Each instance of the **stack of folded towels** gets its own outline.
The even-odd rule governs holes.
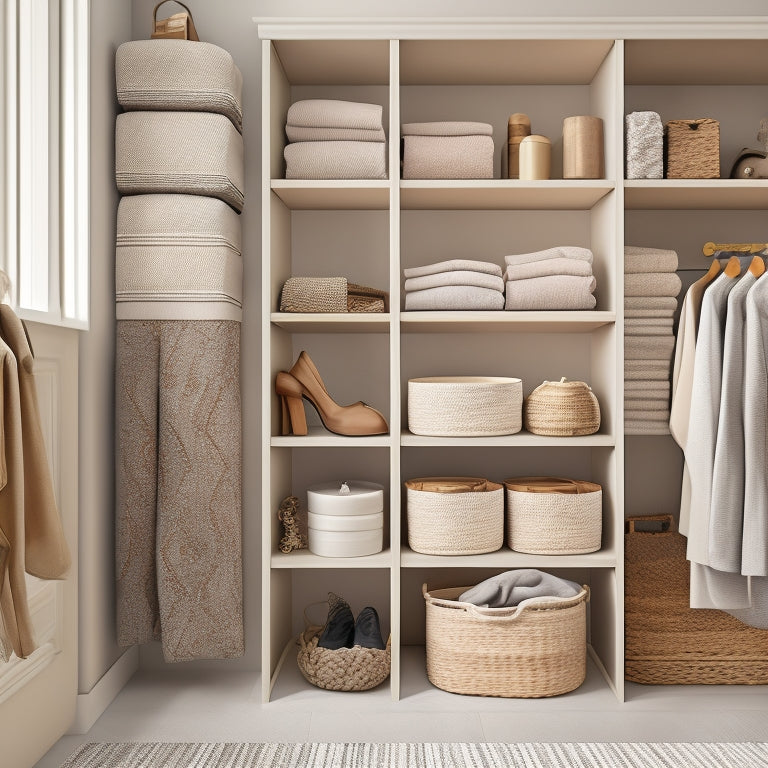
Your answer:
[[[490,262],[456,259],[404,270],[405,282],[405,311],[442,310],[502,310],[504,305],[504,287],[501,266]]]
[[[504,277],[506,285],[506,310],[591,310],[597,305],[593,294],[596,284],[592,269],[593,255],[590,249],[574,246],[559,246],[536,252],[504,256],[507,267]]]
[[[286,179],[386,179],[386,140],[382,122],[382,105],[322,99],[299,100],[291,105],[287,114],[286,135],[290,143],[285,147]]]
[[[681,281],[677,274],[678,260],[676,251],[626,246],[625,251],[625,291],[625,434],[669,434],[670,374],[675,342],[673,323]]]

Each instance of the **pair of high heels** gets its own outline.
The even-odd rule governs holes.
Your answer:
[[[386,647],[382,638],[378,615],[374,607],[369,606],[362,609],[355,621],[349,604],[342,598],[329,591],[329,611],[327,621],[318,641],[318,647],[334,650],[356,646],[384,650]]]
[[[347,436],[358,436],[384,434],[388,433],[388,425],[383,415],[377,410],[361,401],[348,406],[340,406],[330,396],[317,369],[307,353],[303,350],[289,372],[279,371],[275,381],[275,390],[281,401],[281,434],[307,435],[307,422],[302,399],[308,400],[315,407],[325,428],[336,434]]]

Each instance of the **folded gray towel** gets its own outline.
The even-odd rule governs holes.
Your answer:
[[[625,321],[625,337],[636,336],[672,336],[672,325],[652,325],[634,326]]]
[[[286,145],[284,152],[286,163],[286,179],[386,179],[386,144],[377,142],[349,141],[317,141],[315,142],[297,142]]]
[[[669,380],[671,372],[671,360],[637,360],[625,359],[624,366],[624,375],[625,381],[658,381]]]
[[[463,259],[454,259],[416,267],[408,268],[403,270],[405,278],[413,278],[451,271],[463,271],[480,272],[501,277],[502,275],[502,268],[497,264],[489,262]]]
[[[643,317],[639,318],[629,318],[625,319],[625,327],[628,326],[636,328],[643,327],[665,327],[671,329],[673,326],[673,321],[672,317]]]
[[[659,380],[657,381],[625,381],[624,386],[625,396],[638,397],[643,397],[645,393],[655,396],[660,395],[669,396],[671,389],[670,380]]]
[[[492,125],[480,122],[458,121],[440,121],[436,122],[407,123],[402,124],[402,136],[411,136],[449,137],[457,136],[493,136],[493,130]]]
[[[630,246],[624,246],[624,268],[625,274],[656,273],[675,272],[678,268],[678,254],[673,250],[669,250]]]
[[[555,275],[592,276],[592,266],[589,261],[561,257],[518,265],[508,266],[504,275],[505,281],[525,279]]]
[[[629,337],[624,337],[625,359],[638,361],[643,360],[667,360],[671,361],[674,350],[675,340],[675,336],[648,337],[637,336]]]
[[[624,414],[625,416],[625,421],[641,421],[645,420],[655,422],[666,422],[668,426],[670,412],[669,408],[657,410],[641,409],[633,409],[625,408]]]
[[[535,252],[509,255],[505,256],[505,263],[509,266],[513,266],[546,260],[560,258],[574,259],[586,261],[591,265],[593,262],[593,254],[591,250],[586,248],[575,246],[557,246],[551,248]]]
[[[625,274],[624,280],[625,297],[677,297],[682,287],[681,281],[677,273],[659,273]]]
[[[656,422],[628,420],[625,419],[624,426],[624,431],[625,435],[666,435],[670,434],[669,425],[663,422]]]
[[[407,292],[405,296],[405,311],[460,310],[502,310],[504,306],[504,295],[500,291],[474,286],[449,285],[423,290]]]
[[[568,598],[578,596],[584,590],[579,584],[536,569],[516,569],[493,576],[461,594],[457,600],[483,607],[497,608],[518,606],[523,600],[535,598]]]
[[[385,142],[386,136],[383,127],[374,130],[361,128],[304,127],[286,125],[285,129],[286,135],[290,142],[315,141],[348,141]]]
[[[406,292],[422,290],[450,285],[460,285],[481,287],[503,292],[505,283],[501,277],[481,272],[460,270],[458,271],[448,271],[406,279],[404,286]]]
[[[321,99],[308,99],[295,102],[288,108],[286,124],[291,126],[311,128],[352,128],[376,131],[382,128],[382,119],[383,107],[378,104],[362,103],[339,100]]]
[[[677,309],[677,299],[673,297],[661,296],[625,296],[624,303],[625,309],[641,310],[660,309],[673,311]]]
[[[566,275],[556,275],[523,280],[507,281],[506,286],[506,297],[505,310],[592,310],[596,305],[596,300],[592,293],[596,287],[595,277],[582,277]]]
[[[640,411],[654,412],[663,411],[669,415],[670,405],[668,396],[662,396],[655,398],[642,399],[628,398],[625,399],[625,414],[629,412]]]
[[[625,309],[624,313],[625,319],[636,319],[640,318],[657,319],[671,319],[674,317],[675,309]]]

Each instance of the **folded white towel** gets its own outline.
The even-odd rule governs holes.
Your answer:
[[[382,128],[382,119],[383,107],[378,104],[362,103],[340,100],[318,99],[309,99],[295,102],[288,108],[286,124],[292,126],[312,128],[356,128],[376,131]]]
[[[625,274],[651,273],[674,272],[678,269],[678,254],[672,250],[627,246],[624,249],[624,268]]]
[[[681,281],[677,273],[643,273],[641,274],[625,274],[624,281],[625,297],[677,297],[682,287]]]
[[[593,294],[596,284],[595,278],[564,275],[555,275],[523,280],[507,281],[506,286],[506,297],[505,310],[592,310],[596,305],[596,300]]]
[[[657,296],[625,296],[624,303],[625,309],[649,310],[650,309],[665,309],[674,311],[677,307],[677,299],[673,297]]]
[[[413,278],[440,273],[452,271],[464,271],[481,272],[502,277],[502,268],[497,264],[489,262],[463,259],[454,259],[416,267],[408,268],[403,270],[405,278]]]
[[[315,142],[297,142],[286,145],[284,152],[286,163],[286,179],[386,179],[386,144],[377,142],[347,141],[317,141]]]
[[[412,311],[479,310],[502,310],[504,306],[504,296],[502,292],[482,287],[457,285],[449,285],[417,291],[412,291],[405,294],[405,311]]]
[[[592,276],[592,265],[588,261],[561,257],[523,264],[508,266],[504,275],[505,281],[519,280],[554,275]]]
[[[481,272],[460,270],[443,272],[406,279],[404,286],[406,292],[421,290],[449,285],[460,285],[481,287],[503,292],[505,283],[501,277]]]
[[[625,337],[625,358],[628,360],[667,360],[671,361],[674,350],[675,340],[675,336],[647,337],[638,336],[634,337]]]
[[[593,254],[591,250],[586,248],[574,246],[557,246],[555,247],[535,252],[509,255],[505,256],[505,263],[509,266],[513,266],[546,260],[560,258],[574,259],[586,261],[591,265],[593,262]]]

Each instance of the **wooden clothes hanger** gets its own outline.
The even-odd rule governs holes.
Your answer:
[[[734,278],[740,275],[741,271],[741,264],[740,260],[738,256],[731,256],[728,261],[724,269],[724,274],[730,278]]]
[[[757,278],[761,277],[766,271],[766,267],[764,259],[761,256],[757,255],[753,257],[753,258],[748,268],[748,272],[755,276]]]

